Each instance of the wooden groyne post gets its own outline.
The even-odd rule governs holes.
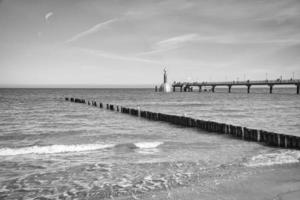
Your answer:
[[[115,111],[146,119],[153,121],[160,121],[165,122],[176,125],[193,128],[210,132],[227,135],[230,137],[248,141],[261,143],[268,146],[293,149],[300,149],[300,137],[296,136],[276,133],[270,132],[264,130],[252,129],[246,127],[236,126],[235,125],[203,120],[184,116],[173,115],[161,113],[146,111],[142,110],[138,107],[137,109],[124,107],[122,106],[110,104],[106,104],[106,109],[111,111]],[[92,106],[97,107],[97,101],[87,101],[84,99],[72,98],[66,97],[64,101],[68,101],[76,103],[87,104]],[[98,103],[100,108],[103,108],[103,103]]]

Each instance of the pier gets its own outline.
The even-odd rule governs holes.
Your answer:
[[[131,108],[120,106],[121,105],[106,104],[106,109],[113,112],[117,112],[153,121],[158,121],[190,128],[193,128],[208,132],[225,135],[232,138],[239,139],[251,142],[257,142],[269,146],[281,148],[296,149],[300,150],[300,137],[296,136],[276,133],[258,129],[252,129],[245,127],[222,123],[218,122],[210,121],[183,116],[167,114],[148,111],[141,110],[140,108]],[[105,110],[104,103],[94,101],[90,101],[83,99],[74,98],[70,98],[66,97],[65,100],[76,103],[84,104]]]
[[[300,83],[300,79],[294,79],[284,80],[278,79],[276,80],[263,80],[251,81],[249,80],[245,81],[241,81],[211,82],[175,82],[172,84],[173,90],[174,93],[178,87],[180,90],[178,91],[183,92],[193,92],[194,87],[198,88],[198,92],[202,92],[203,87],[210,87],[211,92],[215,92],[215,88],[217,87],[224,86],[228,88],[228,92],[231,93],[231,88],[234,86],[245,86],[247,89],[247,93],[250,93],[250,88],[253,86],[268,86],[269,88],[269,93],[273,93],[273,87],[276,85],[292,85],[296,86],[296,93],[299,94]]]

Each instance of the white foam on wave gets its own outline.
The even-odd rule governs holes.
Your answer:
[[[40,146],[35,146],[19,148],[4,148],[0,149],[0,156],[11,156],[15,155],[32,154],[53,154],[57,153],[74,152],[89,151],[115,147],[111,144],[79,144],[77,145],[60,145]]]
[[[159,146],[163,144],[163,142],[137,142],[139,143],[134,143],[135,146],[141,149],[157,148]]]
[[[53,154],[58,153],[77,152],[90,151],[102,149],[118,147],[118,146],[122,146],[122,144],[79,144],[75,145],[60,145],[38,146],[34,146],[19,148],[4,148],[0,149],[0,156],[12,156],[16,155],[33,154]],[[152,149],[157,147],[162,144],[164,143],[162,142],[139,142],[137,143],[130,143],[135,147],[141,149]]]
[[[300,159],[300,151],[292,150],[284,150],[274,153],[262,154],[252,157],[247,163],[243,164],[248,167],[252,167],[267,166],[283,164],[294,163],[298,163]]]

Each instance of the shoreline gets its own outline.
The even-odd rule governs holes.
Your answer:
[[[208,185],[202,185],[201,182],[194,185],[172,188],[169,190],[149,192],[149,193],[134,196],[120,197],[114,197],[115,200],[139,199],[148,200],[152,199],[161,200],[170,199],[179,200],[187,200],[196,199],[213,200],[217,199],[228,200],[238,199],[249,200],[260,200],[264,199],[277,200],[298,200],[300,195],[300,163],[296,163],[294,164],[276,165],[272,166],[249,168],[251,172],[249,174],[241,173],[236,177],[228,179],[228,177],[222,180],[210,180]]]

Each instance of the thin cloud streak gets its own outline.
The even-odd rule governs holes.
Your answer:
[[[153,60],[146,59],[135,57],[129,56],[125,56],[109,53],[97,50],[88,49],[82,48],[76,48],[85,53],[86,53],[98,56],[115,60],[119,60],[135,62],[140,62],[156,64],[161,64],[160,62]]]
[[[180,36],[172,37],[158,42],[154,44],[152,50],[135,54],[138,56],[148,55],[161,53],[172,50],[177,49],[183,46],[187,43],[193,42],[196,43],[218,44],[231,45],[249,45],[256,44],[254,45],[266,44],[289,45],[293,45],[300,44],[300,39],[295,38],[291,38],[285,39],[287,38],[260,39],[256,37],[246,36],[235,37],[237,36],[224,35],[220,36],[221,35],[209,36],[202,36],[198,34],[193,33],[191,34],[187,34]]]
[[[101,23],[95,25],[91,28],[85,31],[79,33],[75,35],[66,41],[65,43],[69,43],[74,42],[80,39],[89,35],[97,32],[108,25],[118,20],[117,18],[113,18],[115,19],[111,19]]]
[[[165,52],[171,50],[178,48],[183,44],[187,42],[195,41],[198,36],[198,35],[193,33],[191,34],[187,34],[179,36],[169,38],[158,42],[153,45],[153,49],[149,51],[136,54],[138,56],[154,54],[159,53]]]
[[[187,34],[166,39],[167,40],[163,40],[155,44],[159,47],[164,47],[162,48],[168,47],[166,48],[171,47],[172,47],[180,45],[180,44],[196,40],[198,37],[198,35],[193,33],[194,34]]]
[[[157,48],[157,50],[163,48],[168,49],[174,47],[178,47],[188,42],[206,42],[210,43],[231,44],[265,44],[269,43],[282,44],[286,43],[287,44],[298,44],[300,41],[300,39],[296,38],[279,38],[261,39],[257,37],[253,37],[245,35],[242,35],[238,37],[237,36],[225,35],[206,36],[202,36],[198,34],[186,34],[181,36],[175,37],[170,38],[159,42],[154,45],[159,48]]]

